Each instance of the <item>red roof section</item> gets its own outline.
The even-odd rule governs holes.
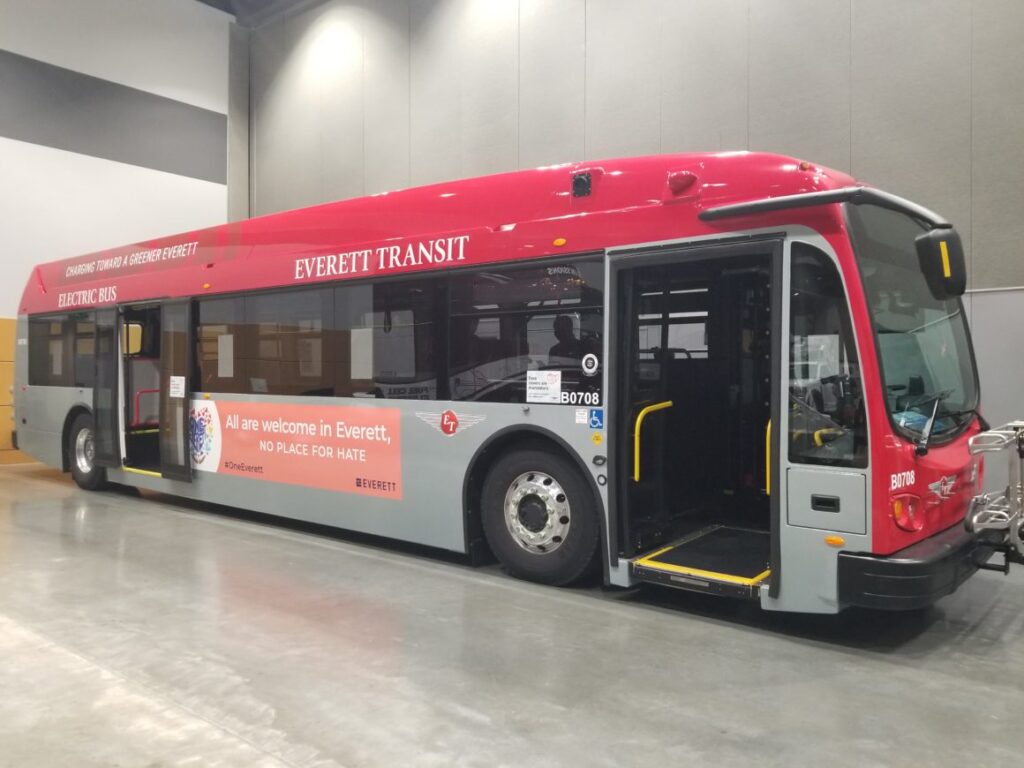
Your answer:
[[[788,157],[764,153],[732,152],[664,155],[573,163],[454,181],[325,204],[151,240],[38,266],[31,276],[20,303],[20,313],[47,312],[168,297],[195,296],[344,279],[601,250],[608,247],[707,234],[760,225],[750,218],[707,224],[696,219],[702,209],[730,203],[848,186],[856,182],[845,174]],[[585,197],[572,196],[572,177],[581,172],[590,172],[593,191]]]

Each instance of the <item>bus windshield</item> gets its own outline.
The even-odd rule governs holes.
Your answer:
[[[972,420],[978,401],[977,379],[963,305],[959,297],[938,299],[931,293],[919,264],[914,240],[926,229],[914,219],[902,213],[870,205],[847,205],[847,212],[868,306],[876,336],[887,406],[893,425],[911,440],[920,439],[934,411],[935,419],[931,432],[932,442],[950,439]]]

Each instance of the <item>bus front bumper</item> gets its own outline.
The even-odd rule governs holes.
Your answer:
[[[951,594],[993,556],[994,546],[965,530],[961,524],[887,556],[841,552],[838,557],[838,597],[841,605],[887,610],[913,610],[931,605],[941,597]]]

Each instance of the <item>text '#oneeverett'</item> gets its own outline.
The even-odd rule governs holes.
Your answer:
[[[380,273],[398,269],[431,265],[437,266],[465,260],[470,235],[460,235],[415,242],[405,245],[388,245],[333,254],[296,258],[294,277],[296,281],[374,272]]]

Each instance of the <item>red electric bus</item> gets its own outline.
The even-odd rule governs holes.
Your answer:
[[[982,430],[976,367],[962,303],[966,274],[959,237],[947,221],[925,208],[813,164],[767,153],[719,153],[658,156],[561,165],[393,192],[272,215],[37,266],[24,291],[18,319],[15,415],[18,446],[93,490],[110,481],[476,555],[489,551],[516,577],[564,585],[598,569],[612,586],[647,582],[757,600],[765,609],[829,613],[852,605],[900,609],[924,606],[952,591],[1007,543],[962,524],[981,483],[982,465],[968,445]],[[997,502],[982,499],[990,521]]]

